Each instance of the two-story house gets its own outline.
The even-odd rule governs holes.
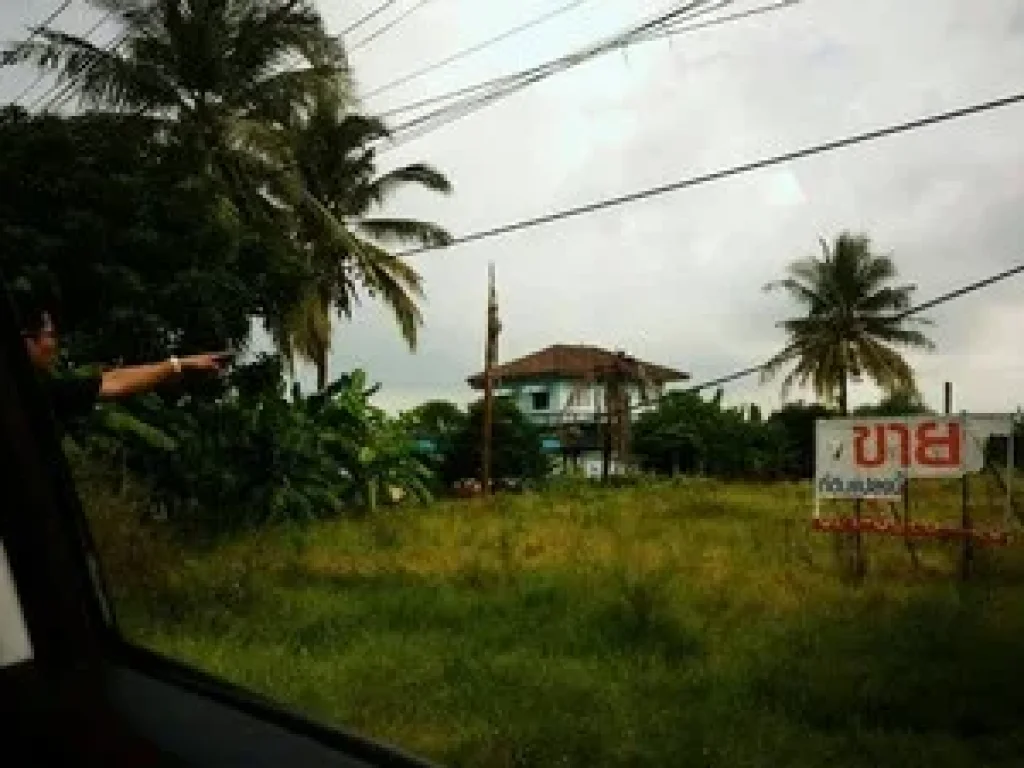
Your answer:
[[[495,394],[512,398],[527,417],[544,430],[546,447],[562,456],[564,466],[571,464],[593,477],[602,472],[604,436],[609,427],[609,410],[615,407],[609,391],[619,392],[618,401],[632,420],[645,409],[645,405],[660,397],[666,384],[689,379],[689,374],[662,366],[638,360],[619,351],[611,351],[591,346],[558,344],[497,366],[493,372]],[[468,378],[469,385],[478,390],[483,389],[484,377],[481,373]],[[621,456],[613,456],[611,472],[622,470]]]

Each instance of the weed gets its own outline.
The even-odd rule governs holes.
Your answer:
[[[809,531],[810,496],[806,485],[761,486],[679,479],[613,489],[575,480],[490,502],[439,502],[411,516],[388,514],[257,532],[197,548],[165,537],[135,514],[135,503],[91,485],[93,522],[124,624],[137,640],[332,721],[454,766],[821,766],[1016,766],[1024,762],[1024,683],[1017,651],[1024,629],[1024,559],[1016,548],[984,551],[971,583],[957,583],[958,549],[942,544],[921,545],[916,568],[901,539],[863,538],[872,566],[855,587],[844,583],[832,557],[833,538]],[[915,485],[913,514],[917,520],[956,517],[959,488]]]

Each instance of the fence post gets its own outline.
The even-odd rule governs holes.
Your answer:
[[[961,526],[963,538],[961,565],[961,579],[966,582],[970,577],[973,559],[972,522],[969,506],[969,476],[965,470],[961,480],[961,503],[962,507]]]
[[[903,491],[903,502],[904,510],[903,517],[904,537],[905,545],[911,557],[912,562],[915,569],[919,569],[920,563],[917,551],[916,545],[910,537],[909,528],[911,521],[911,499],[910,476],[905,479]]]
[[[854,562],[855,576],[859,579],[863,577],[866,571],[863,559],[861,523],[862,519],[862,500],[859,496],[855,501],[855,555]]]

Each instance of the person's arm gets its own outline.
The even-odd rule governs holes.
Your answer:
[[[177,359],[173,358],[163,362],[113,369],[102,374],[99,396],[105,399],[115,399],[151,390],[167,380],[187,371],[198,371],[219,372],[226,358],[224,354],[217,354],[203,354]]]

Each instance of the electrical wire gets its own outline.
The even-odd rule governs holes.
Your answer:
[[[64,0],[56,9],[34,26],[35,29],[43,28],[54,22],[72,4],[73,0]]]
[[[1024,272],[1024,262],[991,276],[958,288],[898,313],[886,319],[893,322],[903,320],[940,305],[952,301],[1020,274]],[[713,387],[717,387],[762,371],[766,368],[767,362],[763,364],[742,369],[734,373],[675,391],[676,392],[696,392]],[[630,408],[645,407],[657,404],[657,400],[653,403],[634,405]]]
[[[517,26],[513,27],[498,35],[468,47],[437,61],[433,62],[374,89],[365,94],[363,98],[368,99],[412,81],[485,49],[534,27],[538,26],[581,5],[589,0],[572,0],[567,3]]]
[[[30,28],[31,31],[28,40],[34,39],[40,29],[48,27],[52,23],[69,8],[74,0],[64,0],[57,8],[44,18]],[[12,98],[10,103],[14,104],[18,102],[23,98],[39,84],[45,75],[41,72],[25,87],[14,97]]]
[[[58,81],[40,95],[27,107],[29,111],[36,111],[42,103],[50,99],[42,110],[46,111],[50,110],[58,100],[66,97],[74,89],[74,79],[62,83]],[[114,15],[114,11],[109,11],[100,18],[82,34],[82,38],[87,39]],[[91,66],[87,66],[85,70],[79,74],[79,79],[87,73]],[[62,91],[55,98],[49,99],[58,90]],[[118,44],[124,40],[123,35]],[[108,46],[107,51],[112,49]]]
[[[855,134],[729,167],[630,193],[494,227],[458,237],[446,246],[425,246],[400,252],[399,257],[416,255],[428,251],[442,249],[479,241],[635,202],[694,187],[800,159],[918,130],[930,126],[1018,104],[1024,102],[1024,91],[1011,95],[974,104]]]
[[[638,25],[596,44],[523,71],[478,85],[484,92],[477,95],[472,88],[462,90],[471,92],[461,100],[412,119],[392,128],[390,138],[380,141],[390,149],[433,132],[533,84],[570,69],[599,56],[634,45],[728,23],[752,16],[780,10],[796,4],[801,0],[782,0],[742,12],[718,17],[698,23],[682,24],[682,22],[710,14],[732,4],[736,0],[721,0],[709,5],[708,0],[695,0],[689,3],[643,24]],[[406,111],[401,108],[391,113]]]
[[[685,32],[694,31],[756,16],[788,6],[797,4],[800,0],[789,0],[785,2],[780,2],[759,6],[742,11],[735,12],[707,21],[683,25],[682,21],[676,22],[675,26],[670,24],[657,31],[641,36],[636,36],[636,42],[646,42],[673,36]]]
[[[416,4],[412,6],[396,18],[375,31],[368,36],[347,47],[350,54],[364,47],[371,42],[379,38],[412,15],[422,7],[434,0],[420,0]]]
[[[436,123],[438,127],[461,117],[497,99],[508,95],[544,78],[578,65],[599,55],[627,45],[633,36],[646,33],[663,25],[676,21],[680,17],[700,9],[711,0],[690,0],[645,22],[627,28],[599,42],[524,70],[488,81],[496,85],[492,90],[478,97],[472,97],[411,120],[392,128],[391,147],[401,143],[400,134],[430,123]],[[736,0],[716,0],[717,5],[728,4]]]
[[[448,92],[423,99],[377,113],[379,117],[385,118],[417,110],[430,105],[450,101],[461,96],[465,96],[526,77],[540,68],[549,66],[554,62],[549,62],[543,65],[537,66],[511,74],[496,77]],[[629,44],[644,43],[710,27],[778,10],[795,3],[799,0],[781,0],[710,20],[681,26],[668,26],[663,30],[651,33],[645,36],[638,36]]]
[[[342,31],[339,36],[343,37],[371,20],[392,6],[396,4],[397,0],[385,0],[381,4],[363,16],[358,19]]]
[[[88,73],[98,65],[99,61],[98,54],[76,77],[68,80],[64,85],[61,92],[55,96],[43,107],[43,111],[51,111],[65,106],[73,98],[76,85],[83,82]],[[108,53],[114,51],[127,40],[128,34],[123,32],[120,36],[110,41],[107,45],[103,46],[103,51]]]

